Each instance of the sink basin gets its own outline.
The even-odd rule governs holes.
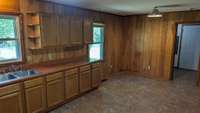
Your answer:
[[[38,75],[40,73],[38,71],[29,69],[30,70],[26,70],[20,71],[12,72],[5,74],[0,75],[0,82],[4,82],[15,79],[27,77],[34,76]]]
[[[31,76],[35,76],[35,75],[39,74],[39,72],[35,70],[25,70],[21,71],[13,72],[12,75],[16,76],[18,78]]]
[[[9,74],[3,74],[5,75],[0,75],[0,82],[2,82],[10,80],[12,80],[18,78],[13,75]]]

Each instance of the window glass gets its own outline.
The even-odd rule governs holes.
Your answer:
[[[8,18],[6,19],[5,17],[1,17],[3,18],[0,18],[0,39],[13,38],[15,38],[15,20],[11,18],[10,19]]]
[[[20,42],[18,35],[19,37],[17,30],[19,30],[17,23],[18,21],[17,17],[13,16],[10,16],[0,15],[0,63],[4,63],[11,62],[20,61],[21,59]]]
[[[93,29],[93,42],[95,43],[99,42],[103,42],[103,35],[104,35],[103,31],[103,27],[98,26],[94,26]]]
[[[93,43],[91,44],[89,44],[89,59],[90,61],[94,61],[103,60],[103,50],[104,52],[103,48],[104,50],[103,44],[104,40],[103,42],[104,38],[104,26],[101,24],[93,24]]]
[[[90,44],[89,47],[89,55],[90,61],[95,61],[104,59],[103,58],[103,48],[102,44]]]

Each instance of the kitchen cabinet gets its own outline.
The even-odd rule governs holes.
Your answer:
[[[66,99],[69,99],[78,95],[79,94],[79,90],[78,75],[78,69],[72,69],[65,72],[65,95]]]
[[[58,45],[57,41],[58,35],[58,21],[57,23],[58,16],[56,15],[44,13],[42,13],[41,16],[41,35],[44,40],[45,40],[46,44],[42,46],[45,47],[49,47],[56,46]]]
[[[92,71],[92,86],[93,88],[98,87],[101,83],[101,68],[99,67],[97,68],[93,68]]]
[[[73,45],[82,45],[83,43],[83,21],[82,17],[74,16],[72,16],[70,20],[70,43]]]
[[[24,113],[24,109],[23,107],[24,103],[23,102],[23,98],[21,90],[21,85],[19,84],[13,84],[15,85],[11,85],[0,88],[0,113]]]
[[[92,43],[93,33],[93,19],[91,18],[84,18],[84,43],[87,44]]]
[[[27,113],[37,113],[42,111],[45,110],[46,106],[46,93],[44,82],[44,78],[36,78],[38,79],[29,80],[24,82],[25,89],[25,93],[26,105]]]
[[[63,73],[61,72],[59,73],[58,73],[50,75],[47,76],[47,103],[48,107],[50,107],[58,104],[64,101],[64,82]]]
[[[62,71],[51,73],[53,74],[44,75],[40,77],[39,76],[35,78],[28,78],[25,80],[20,80],[19,83],[14,84],[5,86],[4,87],[0,87],[0,113],[33,113],[46,112],[52,108],[53,108],[62,103],[66,102],[71,99],[78,96],[99,86],[101,82],[100,76],[101,74],[100,69],[101,71],[101,65],[97,63],[93,64],[80,65],[71,69],[61,70]]]
[[[91,88],[91,70],[90,65],[88,65],[80,67],[80,92],[83,93],[89,91]]]
[[[68,16],[59,15],[58,18],[58,23],[59,29],[58,27],[59,31],[58,29],[59,34],[58,41],[59,45],[66,46],[70,46],[70,17]]]

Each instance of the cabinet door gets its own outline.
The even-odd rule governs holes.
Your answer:
[[[43,38],[46,42],[47,43],[43,46],[45,47],[49,47],[58,45],[57,42],[58,32],[57,17],[56,15],[50,14],[41,14],[41,33],[42,37],[40,38]]]
[[[66,93],[65,91],[66,97],[68,99],[77,95],[78,95],[79,91],[78,82],[78,74],[73,74],[71,75],[67,75],[65,79],[65,89]]]
[[[59,38],[58,38],[60,46],[61,45],[68,46],[70,43],[70,20],[68,16],[58,16],[58,21],[57,19],[58,23],[59,29],[58,27],[59,31]]]
[[[0,113],[23,113],[23,109],[22,98],[22,94],[20,92],[17,92],[13,93],[6,95],[0,97]]]
[[[80,17],[71,17],[70,24],[70,43],[73,45],[82,45],[83,41],[83,19]]]
[[[45,91],[45,87],[42,85],[38,85],[40,86],[34,86],[36,87],[29,88],[25,90],[26,101],[27,111],[29,113],[36,113],[40,112],[44,110],[46,106]]]
[[[91,76],[90,69],[89,71],[81,72],[80,75],[80,92],[82,93],[90,90],[91,88]]]
[[[94,68],[92,71],[92,87],[98,87],[100,85],[101,81],[101,68]]]
[[[84,21],[84,42],[85,44],[92,43],[93,32],[92,27],[93,29],[92,23],[93,25],[93,20],[90,18],[85,18]]]
[[[54,105],[58,104],[64,100],[64,80],[62,79],[58,79],[47,83],[47,101],[48,107],[54,106]]]

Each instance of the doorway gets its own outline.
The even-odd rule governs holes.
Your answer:
[[[173,79],[176,79],[180,77],[190,77],[196,80],[197,80],[198,70],[199,70],[198,66],[199,66],[200,46],[200,24],[178,24],[177,26],[176,39],[174,55],[173,75]]]

